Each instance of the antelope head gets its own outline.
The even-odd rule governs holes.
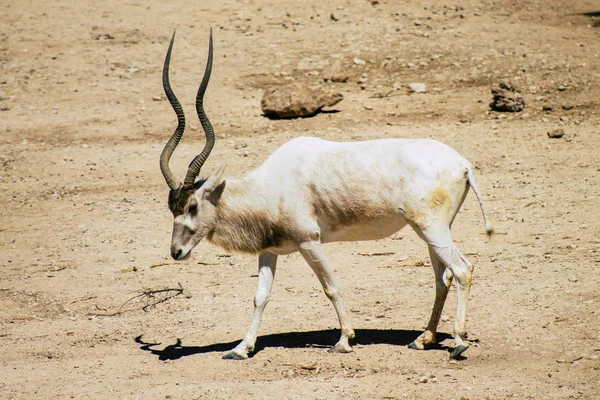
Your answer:
[[[169,65],[175,34],[173,34],[164,63],[163,74],[163,87],[166,95],[178,118],[178,125],[175,131],[166,144],[160,156],[160,167],[163,175],[170,189],[168,203],[174,219],[171,247],[171,255],[176,260],[181,260],[187,258],[193,249],[201,239],[209,233],[216,220],[216,205],[221,192],[224,186],[223,181],[224,164],[206,180],[196,180],[204,163],[208,157],[214,145],[215,139],[213,128],[205,114],[203,107],[203,99],[211,74],[213,54],[212,31],[211,28],[207,65],[196,98],[196,110],[206,137],[206,143],[201,153],[194,158],[190,164],[183,182],[179,182],[171,171],[168,164],[171,156],[182,136],[185,128],[185,116],[181,105],[170,87],[169,78]]]

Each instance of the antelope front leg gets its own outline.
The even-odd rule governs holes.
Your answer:
[[[351,326],[349,319],[345,311],[339,291],[339,287],[333,275],[333,273],[322,250],[320,242],[315,241],[311,241],[300,244],[299,249],[301,254],[313,270],[321,283],[325,293],[332,303],[337,313],[341,329],[341,336],[338,342],[330,351],[333,352],[347,353],[353,351],[348,340],[355,337],[355,333]]]
[[[264,309],[268,301],[272,286],[276,269],[277,255],[270,253],[262,253],[259,257],[258,285],[254,302],[254,311],[250,327],[243,340],[233,349],[222,357],[225,359],[230,359],[239,360],[248,358],[248,354],[254,350],[258,330]]]

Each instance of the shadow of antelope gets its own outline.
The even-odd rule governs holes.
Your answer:
[[[260,336],[254,351],[250,356],[252,356],[266,348],[305,348],[309,347],[330,348],[336,343],[339,330],[335,329],[327,330],[279,333]],[[181,339],[177,339],[175,344],[168,345],[161,349],[157,347],[162,343],[151,343],[143,341],[143,334],[134,339],[136,343],[141,345],[140,349],[157,356],[159,360],[174,360],[193,355],[216,352],[224,352],[228,351],[239,342],[238,340],[231,342],[215,343],[202,346],[183,346]],[[354,344],[365,346],[376,344],[387,344],[397,346],[406,346],[422,333],[421,331],[411,330],[357,329]],[[451,348],[440,344],[436,344],[430,348],[440,350],[451,351]],[[439,341],[453,338],[450,334],[438,332]]]

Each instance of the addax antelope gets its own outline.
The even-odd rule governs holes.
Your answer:
[[[413,349],[424,349],[436,342],[436,331],[449,287],[454,278],[457,286],[457,304],[453,335],[456,345],[450,357],[456,358],[468,348],[465,324],[473,267],[452,241],[450,228],[470,188],[474,191],[482,211],[486,232],[492,234],[475,181],[472,165],[453,149],[437,141],[426,139],[388,139],[342,143],[307,137],[293,139],[276,150],[260,167],[241,178],[224,178],[224,164],[205,180],[197,180],[201,168],[212,150],[215,140],[213,129],[204,111],[203,100],[212,69],[213,47],[211,31],[207,64],[196,98],[197,113],[206,136],[206,144],[201,152],[191,163],[183,182],[177,181],[167,164],[184,131],[185,121],[183,110],[169,84],[169,67],[174,35],[170,43],[164,64],[163,84],[166,95],[178,118],[178,126],[166,145],[160,157],[160,167],[170,190],[168,203],[174,218],[171,253],[175,260],[186,259],[197,244],[204,238],[230,252],[258,254],[258,285],[253,316],[249,328],[242,342],[223,357],[233,359],[244,359],[254,350],[259,324],[272,287],[278,256],[298,251],[315,273],[337,313],[341,329],[341,337],[331,352],[352,352],[349,342],[355,334],[343,304],[338,285],[322,247],[323,242],[372,240],[385,238],[409,224],[427,245],[436,280],[436,294],[432,313],[425,331],[408,346]]]

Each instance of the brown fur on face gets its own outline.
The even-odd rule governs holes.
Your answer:
[[[169,194],[168,203],[170,209],[174,217],[181,215],[184,213],[185,206],[187,202],[189,197],[194,193],[194,188],[191,186],[185,186],[181,185],[175,190],[170,190]]]
[[[204,184],[205,180],[198,180],[193,186],[187,185],[181,185],[175,190],[170,190],[168,198],[168,202],[169,208],[173,214],[174,217],[176,217],[183,214],[185,210],[185,207],[190,196],[199,188]]]

